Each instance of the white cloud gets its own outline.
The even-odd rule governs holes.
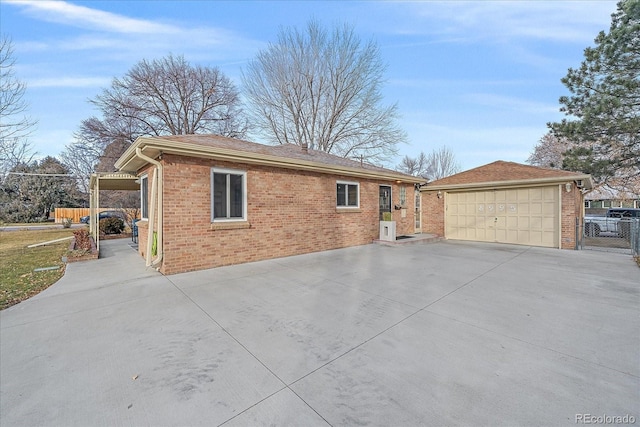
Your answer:
[[[85,31],[63,38],[53,38],[25,43],[22,47],[29,50],[46,51],[56,50],[67,51],[90,51],[95,57],[103,55],[128,61],[141,59],[141,51],[148,58],[163,56],[171,52],[183,54],[203,55],[210,60],[231,60],[236,61],[240,58],[252,57],[256,50],[263,47],[264,43],[246,38],[229,30],[213,27],[194,27],[177,23],[158,23],[150,20],[138,19],[73,4],[64,1],[34,0],[7,0],[7,4],[18,6],[34,19],[80,29]]]
[[[592,41],[595,36],[594,27],[603,30],[608,29],[611,14],[616,8],[616,1],[489,1],[451,2],[424,2],[408,3],[414,18],[408,21],[412,32],[437,34],[447,38],[465,36],[469,42],[489,39],[501,42],[516,39],[532,39],[582,43]],[[407,26],[400,31],[407,32]]]
[[[176,27],[145,20],[135,19],[82,6],[76,5],[63,1],[35,0],[7,0],[7,3],[23,6],[27,13],[41,20],[63,24],[87,29],[121,33],[136,33],[149,34],[172,33],[179,31]]]

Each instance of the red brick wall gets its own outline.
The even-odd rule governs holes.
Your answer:
[[[576,217],[580,222],[582,219],[582,207],[584,203],[584,199],[582,194],[578,188],[573,184],[570,192],[566,192],[564,185],[561,185],[561,249],[575,249],[576,243]]]
[[[442,237],[445,233],[444,212],[444,195],[442,192],[442,197],[438,199],[437,192],[431,191],[422,193],[422,232],[425,233],[435,234]]]
[[[367,244],[379,237],[378,185],[392,185],[393,204],[399,204],[399,185],[394,183],[261,166],[254,166],[169,155],[165,155],[162,161],[164,166],[164,229],[164,257],[161,272],[169,274],[358,245]],[[210,181],[211,167],[234,169],[247,172],[247,222],[243,228],[223,229],[211,227],[211,194]],[[336,208],[336,180],[360,182],[360,208],[356,211]],[[414,187],[409,184],[406,188],[407,213],[405,218],[401,218],[401,210],[393,211],[398,235],[414,233]],[[141,236],[139,250],[142,255],[145,250],[146,237]],[[141,235],[145,230],[141,227]]]

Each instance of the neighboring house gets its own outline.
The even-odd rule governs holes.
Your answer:
[[[507,243],[569,249],[576,249],[576,223],[584,217],[584,193],[592,187],[591,177],[585,174],[537,167],[502,161],[495,162],[429,183],[421,188],[422,204],[423,231],[437,234],[449,239]]]
[[[586,215],[591,215],[596,216],[600,215],[604,216],[609,208],[640,208],[640,195],[636,194],[623,194],[615,190],[602,188],[597,188],[585,195],[585,209]]]
[[[397,224],[397,235],[415,233],[419,219],[415,215],[415,198],[421,179],[383,168],[290,144],[269,146],[211,135],[184,135],[160,137],[140,137],[115,163],[121,174],[132,174],[140,184],[142,220],[138,222],[139,253],[164,274],[169,274],[366,244],[378,238],[381,211],[390,211]],[[101,188],[107,188],[109,180],[105,177]]]

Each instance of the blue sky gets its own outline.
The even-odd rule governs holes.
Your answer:
[[[15,50],[16,75],[28,85],[29,114],[39,122],[30,140],[40,155],[58,155],[71,140],[81,121],[99,113],[87,102],[142,59],[160,58],[170,53],[184,56],[190,63],[218,67],[241,89],[240,72],[259,50],[274,42],[281,27],[302,27],[313,17],[327,26],[348,22],[363,40],[375,39],[387,65],[384,104],[398,103],[401,127],[407,132],[409,143],[400,147],[401,155],[389,163],[395,166],[404,154],[414,156],[447,145],[465,170],[500,159],[524,163],[539,139],[547,132],[546,122],[562,119],[557,98],[568,93],[560,81],[570,67],[579,67],[585,47],[591,46],[598,31],[608,30],[616,1],[422,1],[405,2],[331,1],[321,2],[299,1],[22,1],[0,0],[0,31],[12,38]]]

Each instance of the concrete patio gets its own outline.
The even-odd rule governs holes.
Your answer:
[[[91,426],[274,425],[319,426],[360,425],[397,426],[434,425],[576,425],[579,416],[640,418],[640,270],[627,255],[457,242],[443,242],[394,246],[370,245],[169,276],[148,269],[126,240],[102,242],[100,260],[67,265],[65,277],[38,296],[0,313],[0,426]]]

